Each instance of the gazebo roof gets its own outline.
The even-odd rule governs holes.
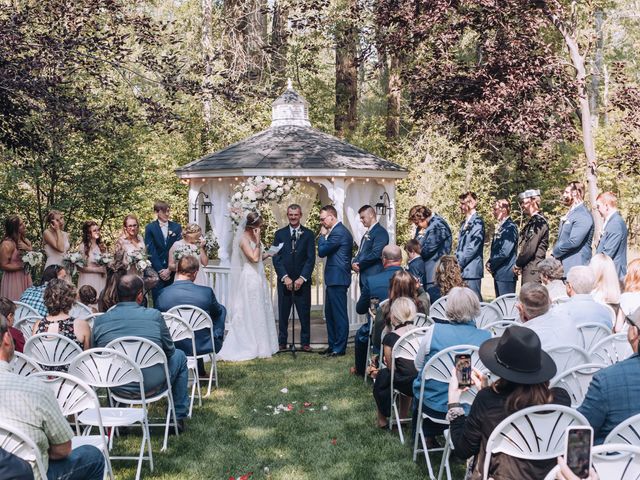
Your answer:
[[[277,171],[287,176],[333,175],[338,176],[365,176],[395,178],[404,178],[407,173],[406,169],[328,134],[311,127],[308,118],[307,101],[289,86],[283,95],[273,102],[273,119],[271,127],[246,139],[231,145],[217,152],[207,155],[176,170],[177,175],[183,178],[242,175],[253,175],[267,170],[271,176]]]

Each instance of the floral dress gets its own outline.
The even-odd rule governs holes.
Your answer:
[[[68,338],[78,344],[81,350],[85,347],[77,338],[74,331],[74,325],[75,317],[69,317],[65,319],[50,321],[46,317],[40,321],[36,333],[49,333],[49,326],[55,322],[58,324],[58,334]],[[53,367],[41,365],[42,368],[48,371],[60,371],[64,372],[68,371],[68,366]]]

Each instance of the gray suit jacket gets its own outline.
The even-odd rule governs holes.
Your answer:
[[[558,235],[558,239],[553,249],[552,254],[555,258],[562,261],[565,275],[567,275],[572,267],[582,265],[588,265],[591,259],[592,253],[592,244],[594,229],[594,222],[590,212],[583,203],[569,212],[565,220],[560,226]]]
[[[627,242],[628,230],[626,225],[619,212],[615,211],[610,217],[605,226],[596,249],[596,253],[604,253],[612,259],[616,267],[620,280],[626,275],[627,269]]]

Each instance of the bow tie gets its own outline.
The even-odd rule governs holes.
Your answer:
[[[161,228],[164,227],[168,227],[168,222],[159,222],[159,224]]]

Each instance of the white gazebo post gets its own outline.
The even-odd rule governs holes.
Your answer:
[[[397,214],[395,197],[396,193],[396,186],[394,181],[386,181],[382,184],[385,191],[389,197],[389,207],[390,213],[387,218],[387,228],[389,235],[390,243],[396,244],[396,227],[397,221],[396,214]]]

